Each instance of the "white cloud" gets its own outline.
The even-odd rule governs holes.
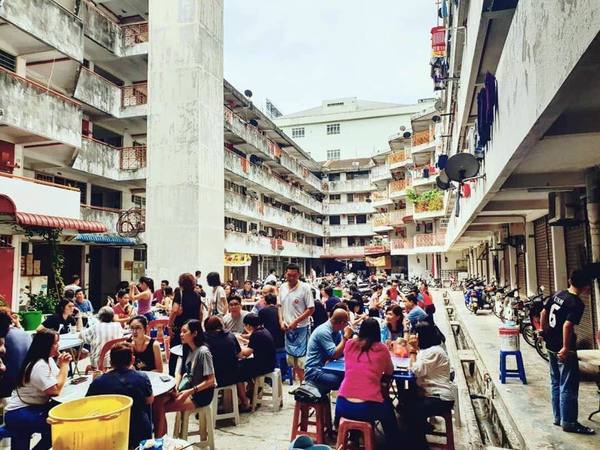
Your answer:
[[[257,0],[225,0],[225,76],[238,90],[252,89],[256,104],[268,97],[286,114],[319,105],[322,99],[340,97],[356,97],[371,100],[413,103],[419,98],[433,96],[432,83],[429,77],[430,39],[429,30],[436,25],[434,0]]]

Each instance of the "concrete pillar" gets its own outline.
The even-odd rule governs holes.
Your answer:
[[[563,290],[568,288],[568,276],[567,269],[566,252],[564,234],[564,227],[555,226],[550,227],[552,239],[552,251],[553,255],[552,268],[554,274],[555,290]],[[549,294],[548,290],[546,293]]]
[[[591,252],[591,262],[600,262],[600,167],[588,168],[585,173],[586,187],[586,202],[589,230],[590,230]],[[596,305],[595,309],[596,313],[596,323],[600,322],[600,311],[598,311],[598,302],[600,302],[600,287],[599,282],[596,278],[592,283],[595,291],[594,297]]]
[[[188,0],[149,0],[150,28],[149,54],[148,165],[146,225],[146,241],[148,245],[148,273],[155,278],[177,279],[180,273],[202,270],[203,274],[214,271],[224,274],[224,152],[223,127],[223,0],[192,1]]]
[[[526,251],[525,257],[526,259],[526,269],[527,289],[527,293],[529,296],[537,294],[538,283],[537,276],[535,245],[534,222],[526,222],[525,227]]]
[[[12,245],[14,249],[13,268],[12,298],[12,301],[10,306],[12,311],[18,311],[19,309],[20,296],[21,264],[21,244],[23,241],[23,237],[19,235],[12,235]]]
[[[517,276],[516,269],[517,259],[516,248],[512,246],[508,246],[509,252],[509,278],[511,289],[515,289],[517,286]]]

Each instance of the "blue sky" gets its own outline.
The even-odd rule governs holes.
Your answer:
[[[341,97],[357,97],[369,100],[413,103],[419,98],[433,96],[428,63],[430,56],[429,30],[436,25],[435,0],[225,0],[225,77],[239,90],[251,89],[254,94],[253,100],[262,106],[266,96],[286,114],[319,105],[322,99]]]

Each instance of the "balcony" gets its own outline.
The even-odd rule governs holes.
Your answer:
[[[364,258],[365,254],[365,247],[361,246],[332,247],[326,246],[324,249],[322,258],[339,258],[343,259],[358,258]]]
[[[374,234],[373,229],[371,223],[367,223],[363,224],[355,224],[333,225],[325,225],[325,234],[330,237],[355,236],[371,236]]]
[[[409,149],[395,151],[390,154],[387,159],[390,171],[396,170],[397,169],[406,167],[411,160],[411,154]]]
[[[120,215],[127,210],[125,210],[87,205],[81,205],[81,219],[86,220],[103,223],[106,227],[109,234],[119,233],[119,229],[118,224]],[[135,211],[139,212],[142,218],[145,218],[145,210],[136,209]],[[144,228],[140,229],[143,233]]]
[[[0,99],[3,112],[1,120],[4,125],[28,132],[34,135],[75,147],[79,147],[81,142],[81,129],[82,113],[78,102],[54,90],[0,67]]]
[[[414,244],[415,248],[429,247],[444,246],[445,244],[445,234],[433,233],[429,234],[414,234]]]
[[[414,205],[414,209],[413,220],[420,220],[433,218],[440,217],[445,215],[445,211],[443,201],[441,207],[434,206],[430,206],[425,203],[418,203]]]
[[[38,40],[48,45],[48,50],[55,49],[65,55],[83,63],[83,23],[79,18],[55,1],[23,0],[9,0],[0,3],[0,19],[13,25]],[[18,41],[24,38],[5,30],[6,36],[9,42],[13,39],[16,45],[30,45]],[[39,48],[39,45],[31,45],[31,48]],[[34,52],[32,49],[24,53]]]
[[[67,187],[29,178],[0,173],[0,193],[10,198],[16,207],[17,212],[49,216],[57,216],[75,219],[80,219],[79,205],[80,201],[80,193],[78,189]]]
[[[411,153],[414,154],[424,153],[431,152],[435,151],[435,142],[433,134],[429,129],[422,131],[413,133],[412,138],[412,142]]]
[[[224,166],[226,170],[250,182],[255,184],[257,189],[264,190],[268,190],[273,194],[284,197],[289,200],[296,203],[309,210],[322,214],[322,204],[307,193],[293,186],[288,182],[281,179],[276,174],[271,172],[264,166],[260,166],[253,164],[247,159],[240,156],[228,149],[225,149],[224,156]]]
[[[316,190],[322,192],[322,184],[321,180],[295,159],[290,156],[286,153],[282,151],[280,158],[280,164],[285,168],[291,172],[301,181],[308,184]]]
[[[388,223],[391,227],[398,226],[404,225],[404,220],[402,219],[408,215],[410,215],[410,211],[406,209],[400,209],[402,210],[397,210],[387,212],[389,220]]]
[[[82,146],[78,153],[72,166],[75,169],[116,181],[141,180],[146,178],[146,146],[128,147],[114,147],[108,144],[84,136],[82,140]]]
[[[328,191],[330,193],[343,193],[347,192],[351,193],[360,192],[366,192],[375,190],[376,188],[371,182],[368,178],[359,178],[361,179],[356,179],[340,181],[324,181],[324,191]]]
[[[94,72],[82,66],[78,77],[74,94],[74,98],[114,117],[119,117],[121,109],[122,97],[121,88]]]
[[[374,209],[371,203],[363,202],[346,202],[342,203],[333,203],[323,204],[323,210],[324,214],[329,215],[352,214],[370,214],[374,212]]]
[[[387,189],[384,191],[376,191],[371,193],[371,203],[374,208],[384,208],[388,206],[393,204],[393,200],[390,199],[388,194]]]
[[[236,216],[277,226],[300,231],[304,233],[310,234],[318,236],[323,236],[323,225],[314,222],[304,217],[300,214],[294,214],[266,204],[259,200],[255,200],[250,197],[241,195],[232,191],[225,190],[225,211],[231,216]]]
[[[282,155],[282,152],[279,146],[273,143],[265,136],[260,132],[258,128],[248,123],[228,108],[224,106],[224,125],[227,130],[248,143],[235,145],[241,150],[247,153],[257,153],[263,158],[271,160]]]
[[[445,234],[439,233],[435,233],[433,234],[416,234],[411,237],[399,239],[393,239],[391,242],[391,255],[404,255],[426,253],[437,252],[441,252],[445,251]]]
[[[435,183],[435,178],[439,172],[437,168],[433,166],[421,167],[423,168],[415,169],[410,171],[410,183],[412,187],[428,185]]]
[[[121,91],[121,110],[120,117],[123,118],[147,116],[148,88],[147,82],[144,82],[120,87]]]
[[[144,54],[148,53],[148,49],[149,29],[148,22],[141,22],[130,24],[120,26],[121,32],[123,53],[127,55],[136,54]]]
[[[312,245],[265,237],[257,235],[230,231],[225,230],[225,251],[233,253],[244,253],[273,256],[312,258],[320,258],[324,248]]]
[[[393,199],[400,198],[406,195],[407,181],[404,179],[400,180],[395,180],[389,183],[389,198]]]
[[[412,250],[414,247],[414,240],[409,238],[402,238],[398,239],[392,239],[390,245],[392,255],[397,254],[403,254],[402,252],[406,250]]]
[[[386,180],[390,180],[392,177],[390,170],[390,166],[386,163],[385,165],[377,166],[371,169],[371,181],[374,183],[378,183]]]
[[[378,233],[390,231],[394,228],[390,226],[390,218],[388,213],[378,213],[373,215],[371,221],[374,233]]]

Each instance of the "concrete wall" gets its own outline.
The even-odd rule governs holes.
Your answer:
[[[47,92],[42,92],[42,88],[34,86],[26,81],[17,78],[5,72],[0,72],[0,107],[3,111],[2,122],[6,124],[46,138],[76,147],[81,145],[81,127],[82,113],[79,107],[73,103]]]
[[[117,86],[102,77],[87,70],[81,68],[73,97],[82,102],[94,107],[99,110],[111,115],[114,117],[119,117],[121,108],[121,89]]]
[[[205,273],[212,271],[223,273],[224,253],[224,216],[223,55],[223,0],[206,0],[199,2],[184,0],[149,0],[150,28],[149,75],[148,159],[146,237],[148,248],[148,273],[156,278],[176,279],[180,273],[201,269]]]
[[[448,228],[448,244],[452,244],[461,234],[490,192],[496,191],[525,154],[538,139],[535,127],[544,127],[544,121],[540,119],[577,63],[600,29],[600,3],[595,0],[574,0],[567,2],[548,0],[521,0],[517,7],[496,72],[499,102],[497,116],[493,129],[493,136],[486,155],[486,179],[473,184],[471,198],[461,200],[461,214],[459,218],[451,218]],[[459,95],[458,111],[459,118],[464,104]],[[474,5],[482,0],[476,0],[470,7],[476,9]],[[463,62],[463,72],[466,67]]]
[[[122,52],[122,36],[120,27],[115,23],[102,14],[85,1],[82,1],[80,6],[79,15],[85,24],[84,31],[86,36],[115,55],[120,56]]]
[[[0,17],[43,42],[56,49],[67,56],[83,63],[83,25],[81,20],[54,1],[40,0],[6,0],[0,3]]]
[[[283,250],[273,249],[270,238],[248,234],[233,232],[226,232],[225,236],[224,247],[226,252],[234,252],[249,253],[255,255],[265,255],[289,257],[319,258],[323,251],[322,247],[285,241],[283,241]]]
[[[82,139],[82,146],[78,150],[74,161],[72,167],[77,170],[109,179],[117,181],[138,180],[142,180],[146,178],[147,171],[146,167],[135,170],[121,170],[120,165],[120,150],[89,139]]]

